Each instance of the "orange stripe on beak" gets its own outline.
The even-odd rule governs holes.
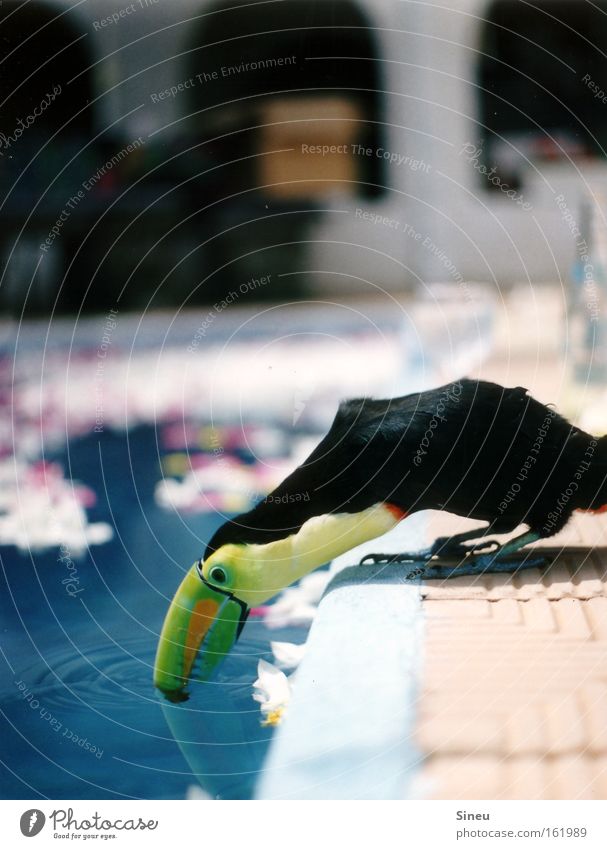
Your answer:
[[[220,604],[210,599],[201,599],[195,603],[192,612],[184,642],[184,677],[188,679],[198,650],[207,633],[214,622],[220,607]]]

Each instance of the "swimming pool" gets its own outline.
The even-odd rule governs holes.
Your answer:
[[[106,521],[115,529],[112,541],[90,548],[81,559],[60,559],[58,548],[31,554],[18,552],[14,546],[1,547],[2,579],[0,598],[2,633],[0,708],[5,726],[0,784],[0,797],[11,798],[185,798],[198,782],[211,797],[250,798],[273,731],[260,725],[260,712],[251,695],[259,657],[272,660],[269,640],[305,641],[305,626],[270,630],[259,620],[251,620],[215,682],[193,688],[192,698],[182,706],[164,704],[152,687],[152,669],[159,629],[181,575],[200,554],[205,541],[222,519],[213,513],[184,515],[160,509],[153,496],[160,476],[156,429],[146,425],[126,433],[106,432],[72,440],[64,450],[45,456],[70,468],[70,475],[99,494],[97,503],[87,511],[91,521]]]

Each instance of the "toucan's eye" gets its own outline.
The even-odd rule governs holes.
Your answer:
[[[227,573],[223,568],[219,566],[215,566],[210,570],[209,574],[209,578],[216,583],[220,584],[224,584],[227,579]]]

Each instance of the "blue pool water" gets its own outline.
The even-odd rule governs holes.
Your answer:
[[[0,706],[3,722],[0,792],[1,798],[108,799],[137,798],[185,798],[188,788],[198,783],[213,797],[250,798],[273,731],[261,727],[259,710],[251,695],[259,657],[272,660],[268,640],[304,641],[307,629],[292,627],[270,631],[259,619],[248,622],[240,640],[213,683],[194,686],[191,700],[179,706],[164,705],[152,687],[152,669],[158,634],[169,603],[184,572],[199,555],[220,519],[212,514],[183,516],[156,506],[153,487],[161,477],[156,430],[148,426],[123,434],[107,432],[72,441],[64,453],[44,457],[62,463],[70,477],[88,485],[98,494],[97,504],[87,512],[91,521],[105,521],[115,529],[112,542],[92,547],[83,558],[74,560],[71,577],[77,579],[78,594],[70,597],[62,580],[69,576],[55,549],[32,555],[19,553],[13,546],[0,548],[2,570],[0,592],[1,648]]]

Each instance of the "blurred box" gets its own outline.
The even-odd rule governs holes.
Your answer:
[[[259,184],[266,186],[265,193],[273,197],[286,198],[315,198],[337,193],[350,196],[357,194],[361,168],[361,156],[352,151],[361,136],[363,112],[356,102],[348,98],[333,96],[276,97],[264,106],[261,113],[261,127],[258,149]]]

